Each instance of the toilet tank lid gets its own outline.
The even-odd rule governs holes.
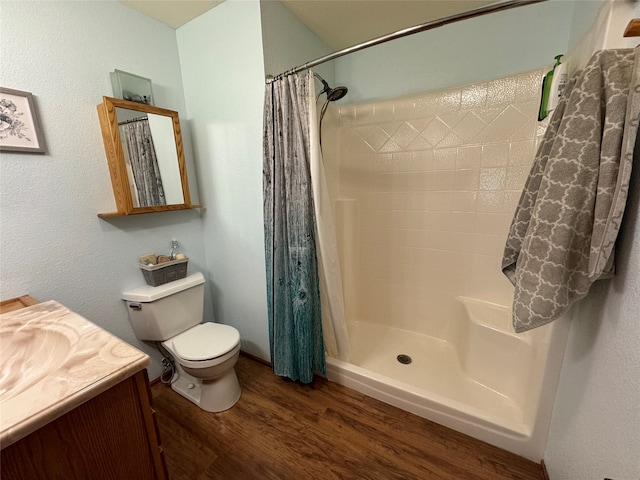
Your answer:
[[[159,299],[199,285],[205,282],[204,276],[199,271],[182,279],[177,280],[155,287],[147,285],[123,292],[122,297],[123,300],[146,303],[154,301]]]

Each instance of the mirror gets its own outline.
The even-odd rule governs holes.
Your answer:
[[[106,217],[195,208],[200,208],[200,205],[191,205],[180,126],[177,112],[144,104],[103,96],[103,103],[97,106],[106,154],[117,208],[117,212],[97,215],[101,217]]]

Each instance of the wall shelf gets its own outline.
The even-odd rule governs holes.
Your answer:
[[[121,217],[135,215],[153,213],[172,211],[187,210],[198,209],[205,208],[201,205],[164,205],[166,206],[155,207],[151,207],[137,208],[128,213],[122,212],[99,213],[97,216],[104,219],[109,218]]]

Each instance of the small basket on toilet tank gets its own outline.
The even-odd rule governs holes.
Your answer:
[[[147,284],[154,287],[168,283],[177,280],[187,277],[188,257],[183,259],[178,259],[155,265],[146,265],[142,263],[138,263],[141,269],[144,277]]]

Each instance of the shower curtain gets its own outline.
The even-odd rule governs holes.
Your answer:
[[[320,292],[316,249],[314,204],[310,172],[311,144],[312,112],[314,89],[312,73],[308,72],[282,78],[267,85],[265,95],[263,172],[265,253],[270,349],[272,366],[275,374],[308,383],[312,382],[314,371],[327,375],[322,328]]]
[[[311,174],[315,212],[319,267],[323,333],[326,353],[330,356],[348,362],[351,356],[351,350],[345,315],[344,295],[340,262],[335,226],[320,144],[320,129],[322,125],[317,116],[315,100],[311,104],[311,113],[310,118],[317,121],[310,130],[311,148]],[[310,100],[314,100],[315,96],[312,91]]]
[[[148,119],[143,117],[130,121],[120,126],[121,132],[126,142],[128,155],[132,169],[138,200],[139,207],[166,205],[166,201],[159,168]]]

